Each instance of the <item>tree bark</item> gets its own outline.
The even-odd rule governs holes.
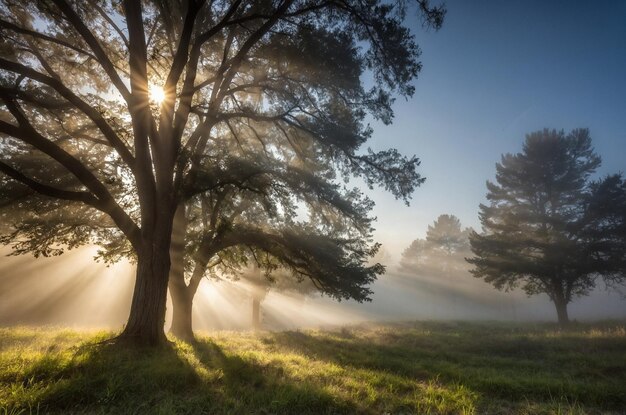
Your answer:
[[[173,335],[182,340],[187,341],[194,341],[195,337],[193,333],[192,316],[192,311],[193,301],[199,285],[205,273],[205,265],[196,260],[193,273],[188,285],[185,283],[183,271],[170,273],[169,287],[172,299],[173,315],[172,325],[170,331]]]
[[[188,287],[183,283],[174,280],[170,277],[169,289],[172,300],[173,313],[172,322],[170,333],[179,339],[190,342],[194,341],[195,339],[192,326],[192,309],[193,299],[189,292]]]
[[[170,264],[169,251],[169,234],[159,242],[150,247],[149,242],[143,244],[142,248],[138,255],[138,260],[135,285],[128,322],[119,338],[139,345],[154,346],[166,341],[164,326],[168,280]]]
[[[559,325],[564,326],[568,325],[570,322],[567,309],[567,302],[564,300],[555,300],[554,303],[556,308],[558,320]]]
[[[170,329],[170,333],[179,339],[190,342],[194,340],[192,325],[192,308],[194,293],[185,282],[184,258],[185,256],[185,239],[187,227],[187,221],[184,203],[181,203],[175,212],[172,231],[172,240],[170,250],[171,266],[169,276],[169,289],[172,302],[173,312],[172,325]]]

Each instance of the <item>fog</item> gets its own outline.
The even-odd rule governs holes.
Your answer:
[[[468,274],[463,278],[435,278],[402,274],[393,258],[400,257],[394,253],[386,262],[388,272],[372,285],[372,301],[360,304],[353,301],[338,302],[326,296],[300,294],[270,290],[261,305],[262,327],[269,330],[327,327],[373,321],[425,320],[495,320],[518,321],[555,321],[555,310],[546,295],[528,297],[521,292],[501,292]],[[34,258],[30,256],[6,256],[10,251],[3,248],[0,263],[0,325],[46,325],[81,328],[121,329],[128,315],[134,280],[134,267],[127,263],[119,263],[109,267],[93,260],[95,248],[82,248],[54,258]],[[204,278],[194,302],[194,329],[202,331],[221,330],[249,330],[252,326],[252,285],[244,280],[212,280]],[[620,318],[626,318],[626,302],[621,291],[608,290],[602,284],[589,296],[576,299],[570,306],[570,317],[580,321]],[[166,330],[171,322],[171,303],[168,298]]]
[[[323,326],[381,320],[466,319],[524,321],[529,320],[556,321],[555,309],[545,294],[528,297],[521,291],[503,293],[468,274],[447,279],[399,272],[401,254],[440,213],[452,211],[466,225],[480,231],[478,205],[485,202],[485,181],[494,178],[494,164],[504,153],[521,151],[525,134],[545,128],[570,129],[582,127],[590,128],[593,144],[604,161],[593,178],[625,170],[626,132],[626,82],[622,81],[626,68],[624,2],[607,2],[601,7],[581,1],[564,7],[556,2],[536,4],[489,2],[479,5],[469,2],[450,0],[444,25],[440,31],[425,31],[418,25],[411,26],[422,52],[423,67],[418,78],[412,81],[416,95],[409,100],[396,99],[392,125],[369,117],[373,132],[367,146],[378,152],[396,147],[402,155],[418,155],[422,163],[418,172],[428,179],[416,191],[408,208],[382,186],[366,192],[376,204],[370,214],[376,217],[374,239],[383,243],[389,254],[386,273],[372,285],[372,302],[337,301],[321,296],[269,291],[262,304],[263,328],[282,329]],[[41,324],[119,329],[127,320],[134,282],[133,266],[123,262],[109,267],[93,260],[95,248],[83,248],[55,258],[7,257],[9,249],[0,249],[0,325]],[[251,287],[246,281],[204,280],[194,301],[194,327],[199,330],[250,329],[252,320]],[[607,290],[601,282],[590,296],[575,299],[569,306],[570,318],[578,320],[626,318],[626,287],[621,293]],[[160,101],[163,90],[151,89],[152,100]],[[171,303],[166,307],[169,326]]]

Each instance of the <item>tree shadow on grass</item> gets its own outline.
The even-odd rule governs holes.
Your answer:
[[[341,399],[325,390],[319,385],[304,381],[297,381],[289,376],[280,365],[273,363],[262,364],[233,353],[228,353],[214,342],[205,338],[190,344],[193,349],[194,357],[198,359],[201,369],[216,368],[221,372],[217,385],[222,398],[220,411],[227,413],[253,413],[326,414],[363,412],[364,408],[360,408],[353,402]]]
[[[166,346],[153,350],[141,348],[128,348],[118,344],[98,345],[89,344],[81,346],[70,351],[49,352],[32,363],[22,376],[23,392],[27,397],[21,401],[29,403],[29,411],[34,408],[44,413],[159,413],[158,408],[163,401],[169,407],[173,397],[184,397],[198,384],[198,377],[192,367],[180,359],[172,346]]]
[[[189,414],[319,414],[352,413],[471,413],[477,407],[486,414],[490,400],[498,401],[496,408],[509,407],[512,412],[536,404],[545,409],[529,413],[546,413],[563,403],[579,405],[585,409],[617,411],[626,406],[623,385],[626,363],[618,363],[624,340],[576,338],[572,341],[509,336],[500,331],[480,337],[476,328],[463,334],[464,326],[460,325],[431,331],[427,325],[420,330],[386,328],[382,330],[345,330],[338,332],[289,332],[217,336],[213,339],[203,338],[192,344],[179,342],[156,350],[123,347],[119,345],[94,345],[94,337],[79,347],[72,347],[76,340],[62,333],[27,342],[6,342],[2,353],[15,353],[13,359],[0,361],[0,412],[16,413]],[[588,351],[595,347],[595,354]]]
[[[504,336],[502,332],[488,340],[447,335],[439,330],[436,335],[404,332],[399,336],[392,331],[383,333],[376,339],[358,337],[348,330],[314,335],[298,331],[271,333],[264,341],[275,342],[277,346],[356,370],[370,370],[427,382],[435,379],[445,387],[464,387],[480,396],[479,407],[495,399],[523,404],[534,403],[558,404],[563,402],[611,410],[623,409],[626,405],[624,385],[626,381],[626,364],[623,360],[624,339],[600,339],[576,337],[562,340]]]
[[[354,413],[358,411],[350,402],[345,402],[312,384],[300,384],[285,376],[279,367],[256,364],[235,355],[229,355],[213,342],[205,340],[190,344],[178,342],[158,349],[128,348],[118,344],[102,345],[87,344],[69,351],[51,351],[32,361],[20,373],[18,379],[0,379],[0,386],[11,388],[17,393],[4,408],[0,404],[0,413],[44,413],[159,414],[246,414],[289,413],[297,414]]]
[[[356,370],[348,365],[330,363],[319,354],[325,349],[309,350],[305,353],[291,353],[290,350],[272,347],[272,334],[249,337],[241,344],[228,344],[228,338],[216,340],[227,342],[226,347],[221,348],[211,340],[204,340],[193,345],[197,355],[207,366],[218,366],[228,368],[225,384],[237,391],[245,393],[243,408],[258,407],[266,408],[269,413],[317,414],[330,413],[404,414],[460,414],[473,413],[475,396],[467,389],[452,384],[449,388],[443,387],[432,379],[422,382],[393,373],[387,370]],[[229,378],[228,373],[235,375]]]

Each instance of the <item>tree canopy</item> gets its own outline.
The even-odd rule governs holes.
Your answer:
[[[408,13],[421,15],[424,24],[439,29],[446,9],[418,0],[415,4],[370,0],[363,2],[294,0],[270,1],[101,1],[43,0],[32,2],[2,0],[0,10],[0,85],[1,189],[3,217],[17,226],[5,232],[2,241],[13,243],[18,253],[59,254],[63,248],[95,243],[104,246],[103,256],[135,256],[137,263],[136,283],[129,319],[122,337],[153,344],[162,340],[174,215],[180,205],[228,187],[263,195],[265,209],[283,214],[293,212],[310,188],[326,208],[307,213],[315,218],[314,234],[324,234],[325,219],[357,209],[360,218],[370,207],[355,190],[341,188],[338,182],[360,176],[369,186],[380,185],[405,202],[423,179],[416,170],[420,160],[403,156],[393,149],[376,152],[362,148],[373,132],[366,122],[368,116],[390,124],[394,95],[409,97],[415,92],[412,82],[420,71],[419,49],[406,24]],[[378,271],[374,268],[360,277],[356,285],[366,285]],[[331,248],[332,239],[308,243]],[[345,219],[357,230],[361,225],[347,214]],[[361,259],[349,256],[359,268]],[[365,254],[373,247],[358,248]],[[243,211],[256,208],[243,204]]]
[[[474,265],[473,274],[500,289],[508,290],[520,286],[529,296],[545,292],[556,306],[559,322],[568,323],[567,304],[577,297],[589,294],[600,278],[609,283],[618,283],[624,280],[624,214],[626,210],[624,184],[621,175],[613,175],[597,181],[592,181],[592,176],[601,163],[600,157],[594,152],[588,129],[576,129],[567,134],[562,131],[546,129],[527,135],[521,153],[503,155],[500,163],[496,163],[496,182],[487,182],[489,204],[480,206],[480,217],[483,229],[480,234],[474,232],[470,237],[471,247],[475,256],[468,261]]]

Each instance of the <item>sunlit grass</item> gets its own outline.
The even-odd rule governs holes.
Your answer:
[[[0,329],[0,414],[59,413],[267,413],[322,414],[326,413],[417,414],[549,414],[622,413],[626,405],[626,333],[621,323],[582,325],[563,331],[552,325],[509,325],[502,323],[407,323],[356,326],[334,331],[317,330],[255,334],[222,332],[200,335],[197,344],[176,342],[159,350],[125,349],[119,346],[97,344],[112,335],[106,332],[78,332],[69,330],[18,328]]]

